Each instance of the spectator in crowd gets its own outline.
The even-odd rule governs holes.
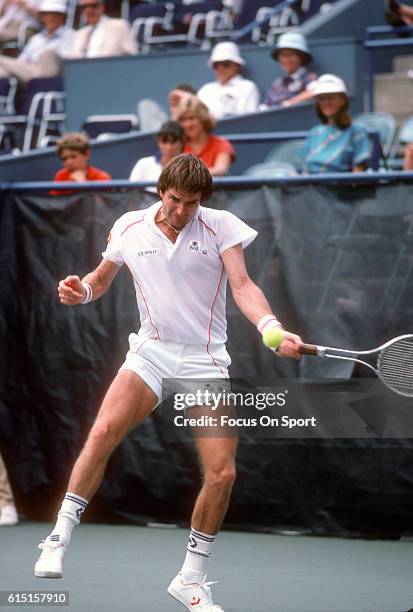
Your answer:
[[[183,83],[185,84],[180,84],[175,87],[169,92],[168,99],[170,117],[172,120],[176,120],[176,114],[178,106],[182,99],[187,97],[191,95],[196,95],[196,90],[191,85]]]
[[[364,127],[352,123],[351,116],[349,112],[349,102],[347,88],[343,80],[337,76],[329,74],[323,74],[316,82],[314,87],[315,105],[316,112],[322,124],[311,129],[308,136],[302,152],[303,171],[309,173],[338,172],[361,172],[367,169],[370,157],[370,148],[368,135]]]
[[[413,143],[411,143],[406,145],[404,152],[404,158],[403,169],[406,171],[412,171],[413,169]]]
[[[0,526],[11,526],[18,523],[18,517],[11,488],[9,483],[7,471],[1,455],[0,456]]]
[[[202,160],[206,164],[212,176],[222,176],[227,174],[231,163],[235,160],[235,152],[229,140],[210,134],[215,125],[215,121],[205,104],[195,96],[181,100],[177,113],[177,118],[183,128],[185,135],[185,140],[184,153],[192,153]]]
[[[317,75],[307,69],[307,65],[311,62],[312,56],[309,50],[305,37],[299,32],[286,32],[279,37],[277,44],[272,53],[273,59],[277,61],[285,73],[285,75],[276,79],[265,95],[261,109],[274,106],[280,106],[287,107],[307,100],[312,98],[312,86],[317,78]]]
[[[129,177],[130,181],[152,181],[157,182],[158,179],[164,166],[175,157],[183,152],[185,136],[182,128],[178,122],[169,120],[164,123],[156,135],[156,140],[159,151],[157,155],[140,158],[133,168]],[[157,192],[156,188],[147,188],[151,191]]]
[[[105,15],[105,4],[103,0],[80,0],[80,5],[86,25],[78,30],[75,34],[74,41],[70,58],[91,58],[124,55],[133,55],[137,53],[137,45],[132,33],[129,23],[125,19],[111,18]]]
[[[400,3],[395,0],[386,0],[385,4],[387,9],[385,14],[387,20],[389,24],[395,27],[406,25],[413,25],[413,7],[402,3]]]
[[[73,132],[65,134],[57,143],[58,154],[63,164],[63,168],[57,172],[53,180],[54,182],[71,181],[75,182],[94,181],[107,181],[111,180],[111,175],[104,171],[89,165],[91,154],[89,137],[86,134]],[[62,191],[55,191],[51,194],[56,195],[63,193]]]
[[[58,75],[62,69],[62,58],[67,57],[70,51],[73,39],[73,30],[65,26],[66,16],[66,2],[62,0],[43,0],[40,6],[40,19],[43,25],[42,31],[31,37],[18,58],[0,56],[0,77],[7,77],[15,76],[21,83],[25,83],[30,79],[42,77],[50,77]]]
[[[214,118],[218,120],[225,117],[254,112],[258,109],[260,94],[255,83],[242,77],[240,72],[245,63],[236,44],[232,42],[222,42],[215,45],[207,65],[215,70],[216,81],[207,83],[200,88],[197,95],[209,109]]]
[[[24,22],[27,27],[34,30],[38,28],[38,21],[37,19],[39,10],[40,0],[2,0],[0,3],[0,44],[12,40],[17,39],[20,27]]]

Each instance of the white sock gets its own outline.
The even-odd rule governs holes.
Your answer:
[[[75,526],[79,524],[81,516],[86,508],[88,503],[88,501],[80,496],[67,491],[60,507],[56,524],[49,538],[55,541],[61,539],[63,539],[67,545],[70,540],[71,534]]]
[[[206,534],[202,532],[198,531],[191,527],[191,529],[187,546],[187,552],[185,560],[181,570],[181,578],[184,583],[200,583],[205,573],[205,566],[207,560],[211,555],[212,546],[215,540],[215,536]]]

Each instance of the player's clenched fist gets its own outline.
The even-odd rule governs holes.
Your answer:
[[[58,294],[60,302],[65,305],[76,305],[82,303],[85,296],[85,289],[79,277],[74,275],[71,275],[60,281],[58,285]]]

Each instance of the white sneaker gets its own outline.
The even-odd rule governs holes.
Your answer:
[[[180,573],[171,582],[167,590],[170,595],[188,609],[196,612],[200,611],[205,612],[224,612],[222,608],[218,605],[214,605],[211,592],[210,585],[217,582],[206,582],[206,574],[200,584],[189,584],[187,585],[182,583]]]
[[[46,540],[39,544],[39,548],[43,550],[34,568],[34,575],[39,578],[63,578],[63,559],[68,543],[62,536],[56,535],[51,535],[46,538]]]
[[[5,505],[0,510],[0,526],[12,526],[18,524],[18,516],[16,508],[12,505]]]

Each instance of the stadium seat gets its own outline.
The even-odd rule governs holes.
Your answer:
[[[106,135],[123,134],[135,131],[138,129],[138,118],[133,114],[113,114],[91,115],[86,118],[83,124],[82,129],[93,139]]]
[[[142,99],[137,104],[137,115],[139,122],[139,128],[143,131],[157,131],[168,118],[167,114],[158,103],[150,99]]]
[[[403,165],[403,150],[405,145],[408,144],[413,143],[413,116],[409,116],[402,124],[394,141],[388,160],[388,164],[391,169],[396,170],[400,169]]]
[[[0,115],[11,115],[15,113],[15,98],[17,87],[17,80],[13,77],[9,78],[0,78]]]
[[[410,116],[405,120],[401,126],[397,137],[397,141],[401,144],[407,144],[413,142],[413,116]]]
[[[358,115],[353,118],[353,123],[364,126],[369,131],[375,131],[379,133],[383,156],[385,159],[389,156],[395,137],[397,127],[395,118],[391,114],[383,112],[372,112],[370,113],[363,113]]]
[[[66,117],[65,110],[65,94],[63,90],[63,81],[61,77],[31,79],[28,83],[25,95],[19,100],[18,115],[2,116],[2,122],[13,135],[14,147],[26,152],[37,147],[44,137],[49,134],[58,135],[62,133]]]
[[[299,169],[301,165],[300,153],[306,140],[301,138],[299,139],[293,139],[278,143],[267,153],[264,159],[264,163],[273,162],[284,162],[290,164],[297,169]]]
[[[132,24],[132,30],[137,40],[140,52],[148,52],[152,46],[161,45],[191,44],[198,45],[202,45],[203,41],[203,36],[200,32],[204,27],[207,13],[214,10],[218,10],[222,8],[222,4],[220,0],[209,0],[202,2],[198,2],[187,5],[165,3],[167,9],[163,16],[139,17],[135,19]]]
[[[289,176],[293,176],[297,174],[296,168],[292,164],[274,161],[264,163],[256,164],[246,169],[243,173],[244,176],[270,178],[284,177]]]

